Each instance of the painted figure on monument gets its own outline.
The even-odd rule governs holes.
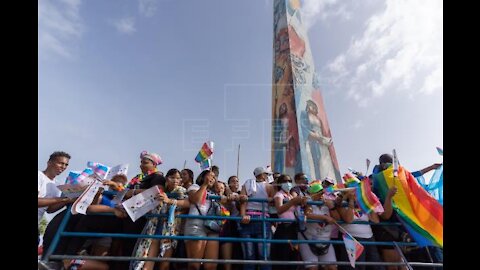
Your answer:
[[[285,173],[291,176],[299,172],[304,172],[309,179],[322,179],[328,176],[336,181],[341,182],[338,164],[328,123],[312,56],[306,32],[302,25],[299,0],[274,0],[274,52],[272,97],[273,101],[272,112],[273,119],[272,124],[272,164],[275,172]]]

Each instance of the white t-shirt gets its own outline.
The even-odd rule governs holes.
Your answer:
[[[344,224],[343,226],[345,230],[349,232],[352,236],[362,238],[370,238],[374,235],[373,234],[371,227],[369,224]],[[359,212],[355,210],[349,209],[349,211],[355,211],[354,213],[354,217],[352,222],[359,221],[369,221],[369,219],[368,214],[366,214],[361,211]]]
[[[60,197],[61,193],[61,192],[57,187],[55,181],[47,177],[42,171],[38,171],[38,198],[51,198]],[[45,211],[46,211],[47,207],[40,207],[42,208],[38,208],[38,226],[40,223],[40,221],[43,216]]]
[[[331,240],[331,235],[334,225],[325,223],[306,223],[306,231],[304,232],[305,236],[309,239],[324,240]],[[328,207],[324,205],[320,206],[312,205],[312,213],[315,215],[323,215],[330,216],[330,212]],[[299,239],[303,239],[302,233],[298,233]]]
[[[199,213],[196,206],[192,203],[190,204],[189,215],[206,215],[207,212],[211,204],[211,200],[207,199],[203,205],[200,201],[197,205],[201,212],[201,214],[199,214]],[[201,219],[188,218],[185,223],[185,228],[187,228],[193,226],[198,226],[202,227],[203,221],[205,220]],[[196,184],[192,184],[187,190],[187,194],[188,194],[193,191],[194,192],[198,191],[200,188],[200,186]],[[214,194],[207,190],[207,195],[209,194],[214,195]],[[187,229],[185,229],[185,233],[188,233]]]

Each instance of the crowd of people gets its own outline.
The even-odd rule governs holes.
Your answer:
[[[313,263],[305,266],[200,263],[196,262],[183,263],[163,261],[159,262],[150,261],[134,264],[128,261],[74,260],[50,261],[65,269],[107,269],[126,270],[132,267],[145,270],[160,269],[203,269],[207,270],[220,269],[306,269],[353,269],[346,265],[334,265],[338,261],[348,262],[348,256],[343,244],[305,243],[266,243],[266,253],[262,241],[245,242],[231,241],[205,240],[205,237],[218,237],[264,239],[319,240],[342,240],[336,223],[343,223],[342,227],[359,241],[405,242],[409,240],[409,234],[400,226],[386,226],[374,225],[380,221],[398,222],[391,201],[397,191],[395,187],[390,189],[383,203],[384,212],[380,214],[374,212],[364,213],[356,202],[355,193],[351,190],[326,195],[325,191],[336,182],[328,177],[315,181],[310,180],[301,172],[293,176],[272,172],[266,168],[258,167],[253,170],[253,178],[246,180],[241,187],[238,177],[232,174],[226,182],[219,179],[219,168],[215,166],[202,172],[195,178],[192,170],[171,168],[164,174],[157,167],[163,162],[158,154],[144,151],[140,156],[140,173],[129,181],[125,175],[119,174],[103,184],[110,186],[108,190],[100,189],[92,204],[88,207],[86,215],[79,214],[71,216],[64,230],[71,232],[91,232],[162,235],[168,231],[169,235],[188,236],[190,240],[154,238],[149,240],[132,238],[114,238],[62,237],[53,254],[106,256],[140,256],[170,258],[223,259],[288,261],[303,261]],[[45,170],[38,172],[38,224],[45,212],[53,213],[73,203],[77,198],[63,198],[55,183],[55,178],[67,168],[71,155],[60,151],[51,154]],[[158,214],[173,211],[175,216],[182,214],[198,216],[219,216],[221,211],[228,211],[235,220],[189,218],[168,220],[164,217],[148,218],[144,216],[133,222],[119,204],[111,203],[118,191],[125,187],[129,189],[122,200],[126,200],[156,185],[164,192],[155,198],[161,203],[151,213]],[[356,262],[401,262],[400,253],[391,245],[365,245],[365,249]],[[417,261],[442,262],[441,249],[419,249],[406,250],[406,257],[411,256]],[[67,211],[66,207],[50,221],[43,236],[43,249],[46,253]],[[388,168],[392,163],[392,155],[385,154],[380,156],[375,172]],[[402,266],[358,266],[354,269],[406,269]],[[140,242],[148,245],[147,254],[137,254]],[[279,218],[276,222],[261,222],[257,219],[262,217]],[[439,166],[435,164],[416,173],[424,173]],[[112,213],[112,215],[98,215],[94,213]],[[312,200],[323,204],[310,204]],[[370,223],[356,223],[356,221],[367,221]]]

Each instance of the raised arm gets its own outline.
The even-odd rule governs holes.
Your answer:
[[[208,185],[208,181],[204,181],[204,182],[197,191],[193,191],[193,190],[188,193],[189,202],[195,204],[200,202],[204,193],[206,193]]]
[[[390,188],[385,199],[385,201],[383,205],[384,211],[381,215],[380,213],[380,218],[384,220],[387,220],[391,217],[393,212],[392,201],[393,196],[396,194],[397,190],[397,188],[395,187],[391,187],[393,188]]]
[[[422,175],[432,170],[436,169],[442,165],[441,163],[437,163],[433,164],[425,168],[420,170],[420,172]]]
[[[341,198],[340,196],[340,202],[337,201],[337,209],[340,215],[341,219],[345,221],[346,223],[350,223],[353,221],[354,217],[354,200],[353,196],[350,195],[350,193],[347,193],[347,195],[348,207],[342,207],[342,203]]]

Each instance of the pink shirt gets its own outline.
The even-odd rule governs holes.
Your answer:
[[[294,213],[295,207],[293,206],[286,211],[281,214],[277,215],[279,216],[279,218],[291,219],[295,219],[295,217]],[[288,200],[292,199],[292,196],[289,194],[287,194],[283,191],[279,191],[274,195],[274,199],[277,197],[281,198],[282,201],[286,199]]]

